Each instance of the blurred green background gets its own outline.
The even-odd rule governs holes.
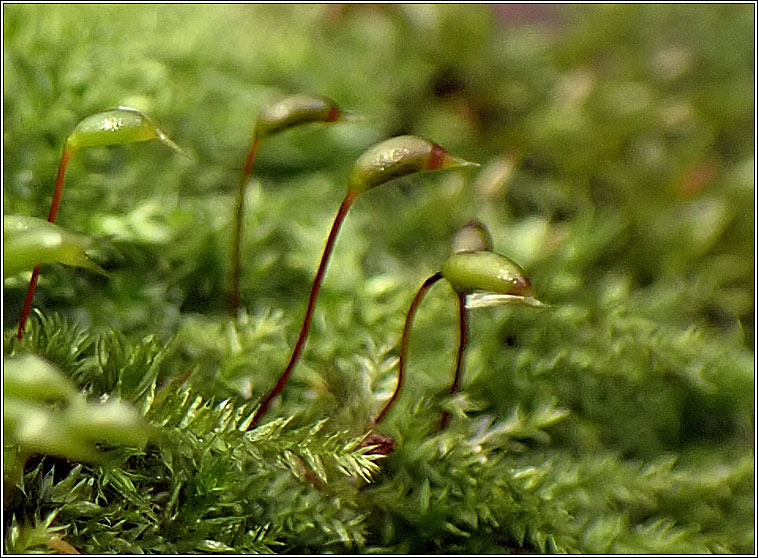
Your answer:
[[[352,162],[369,144],[394,134],[411,133],[429,137],[454,152],[483,164],[481,171],[414,178],[362,200],[349,221],[347,234],[335,257],[335,267],[347,257],[360,258],[361,268],[332,273],[332,287],[343,277],[345,291],[358,281],[384,273],[398,274],[411,285],[441,264],[452,232],[474,215],[491,227],[497,248],[529,269],[541,296],[550,302],[610,301],[633,296],[639,311],[656,319],[725,329],[744,328],[746,345],[752,345],[754,313],[753,6],[714,6],[508,6],[404,5],[56,6],[8,5],[4,6],[4,210],[43,217],[48,212],[56,166],[65,138],[82,117],[120,104],[142,109],[195,158],[189,162],[152,143],[81,152],[69,169],[59,222],[69,228],[110,238],[117,248],[109,255],[124,272],[110,282],[65,269],[45,270],[36,305],[75,314],[81,320],[127,329],[177,327],[178,311],[219,312],[223,305],[229,224],[234,192],[259,106],[294,91],[325,94],[364,118],[361,122],[298,130],[272,139],[261,151],[256,169],[259,186],[247,217],[245,299],[251,307],[299,305]],[[5,285],[5,320],[17,318],[24,278]]]
[[[3,212],[46,217],[62,147],[77,122],[91,114],[124,104],[141,110],[192,156],[189,160],[155,142],[80,151],[69,165],[58,224],[98,239],[92,256],[111,276],[55,265],[43,267],[34,306],[77,322],[90,333],[111,330],[175,347],[161,370],[173,378],[192,368],[191,384],[210,397],[257,398],[269,388],[289,355],[329,225],[344,194],[348,172],[356,158],[373,143],[397,134],[420,134],[483,166],[407,177],[362,195],[348,217],[335,249],[303,362],[274,412],[316,419],[326,414],[357,433],[395,382],[390,362],[413,291],[446,260],[454,231],[474,217],[488,225],[497,251],[521,264],[548,310],[497,308],[473,312],[463,389],[483,411],[504,418],[519,404],[528,413],[555,405],[571,413],[551,430],[552,448],[566,459],[608,450],[621,459],[653,460],[676,454],[692,478],[724,473],[724,492],[707,492],[702,508],[690,505],[702,486],[666,495],[644,512],[703,530],[705,545],[675,548],[746,552],[752,546],[754,409],[755,269],[754,5],[92,5],[4,5]],[[361,120],[298,128],[268,139],[258,153],[245,216],[242,297],[249,314],[233,327],[226,315],[233,201],[257,114],[262,105],[299,91],[327,95]],[[413,431],[421,398],[439,395],[449,380],[455,344],[455,298],[446,287],[435,287],[424,302],[416,321],[407,391],[386,424],[393,437]],[[3,317],[7,352],[28,284],[28,272],[5,280]],[[611,551],[585,537],[579,551]]]

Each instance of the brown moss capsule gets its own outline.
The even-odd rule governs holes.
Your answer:
[[[370,148],[360,156],[351,170],[348,180],[348,190],[362,192],[396,178],[423,171],[428,171],[465,166],[479,166],[476,164],[452,155],[436,143],[416,136],[404,135],[386,140]]]
[[[232,245],[232,259],[230,309],[232,316],[237,316],[240,304],[240,288],[242,241],[242,222],[244,213],[245,193],[252,171],[256,155],[262,141],[266,138],[293,127],[303,124],[315,122],[331,123],[342,119],[345,114],[333,100],[327,97],[303,94],[296,94],[264,107],[260,112],[255,124],[251,147],[246,158],[235,202]]]
[[[255,139],[260,140],[298,125],[313,122],[334,122],[340,119],[342,112],[338,105],[329,97],[303,94],[297,94],[285,98],[275,103],[265,106],[261,111],[256,122],[254,133]]]

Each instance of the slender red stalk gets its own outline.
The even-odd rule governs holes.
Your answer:
[[[56,180],[53,198],[50,211],[47,220],[51,223],[55,221],[61,200],[64,182],[65,171],[74,151],[66,147],[63,151],[59,165]],[[40,266],[36,266],[33,271],[20,318],[17,334],[18,339],[22,339],[25,324],[31,309],[38,280],[40,271]]]
[[[241,180],[238,188],[234,211],[234,228],[232,244],[232,270],[230,304],[230,313],[233,317],[237,316],[240,303],[241,252],[245,191],[251,175],[256,154],[260,144],[260,139],[255,139],[247,156]]]
[[[251,175],[254,162],[256,154],[260,144],[260,139],[256,138],[254,141],[250,151],[247,156],[243,172],[243,180],[246,184],[247,179]]]
[[[27,292],[18,327],[17,336],[18,339],[22,339],[25,323],[31,310],[32,303],[34,298],[35,291],[39,276],[40,270],[40,266],[36,266],[33,271],[29,286]]]
[[[459,322],[459,338],[454,376],[450,391],[452,395],[458,390],[462,374],[463,362],[463,357],[468,337],[467,312],[465,304],[465,294],[458,294]],[[441,429],[445,429],[450,419],[450,413],[444,410],[441,420]]]
[[[382,410],[373,421],[374,428],[387,414],[397,398],[402,386],[407,358],[408,345],[411,327],[417,309],[423,297],[433,284],[442,278],[442,274],[437,272],[425,280],[415,296],[411,304],[407,313],[402,335],[398,367],[398,378],[395,390],[391,397]]]
[[[54,194],[47,221],[54,222],[60,205],[64,183],[64,179],[65,171],[70,160],[74,153],[74,151],[68,148],[64,148],[58,170],[56,180]]]
[[[331,228],[311,290],[301,330],[288,364],[274,387],[258,409],[255,414],[248,429],[253,428],[268,409],[272,401],[283,389],[304,347],[307,337],[316,301],[326,269],[329,258],[332,252],[339,229],[346,216],[349,209],[359,194],[359,191],[349,190],[339,208]]]

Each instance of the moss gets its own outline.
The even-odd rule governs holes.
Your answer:
[[[4,356],[39,354],[93,405],[117,398],[153,427],[146,447],[101,439],[95,459],[80,463],[6,447],[5,552],[78,550],[82,552],[483,553],[540,552],[629,553],[750,553],[754,548],[754,6],[316,6],[24,5],[4,5],[4,212],[45,218],[65,138],[84,117],[122,104],[146,112],[192,159],[144,143],[82,150],[69,165],[58,224],[97,240],[90,255],[110,276],[50,264],[42,273],[27,337],[13,337],[29,276],[9,276],[4,283]],[[447,396],[456,343],[454,300],[443,288],[431,290],[415,318],[405,388],[380,431],[394,440],[394,451],[384,457],[361,445],[371,420],[395,388],[397,344],[413,290],[446,260],[455,230],[475,217],[487,225],[496,251],[519,263],[547,308],[497,307],[472,311],[465,368],[458,394]],[[353,162],[371,145],[400,133],[429,138],[483,169],[408,176],[357,201],[335,247],[301,363],[260,426],[242,431],[286,361],[325,238]],[[292,129],[267,139],[246,194],[241,289],[247,307],[235,321],[227,316],[233,209],[239,178],[259,109],[276,98],[299,92],[325,95],[362,118],[335,126]],[[438,430],[442,410],[452,415],[447,430]]]

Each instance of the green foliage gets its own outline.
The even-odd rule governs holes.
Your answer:
[[[5,552],[169,553],[242,552],[321,553],[753,553],[754,545],[754,5],[440,6],[126,5],[4,5],[4,212],[45,217],[65,139],[84,117],[126,104],[146,113],[194,156],[191,160],[141,144],[82,149],[68,167],[61,226],[92,239],[107,277],[63,266],[45,267],[24,339],[13,336],[29,275],[9,275],[4,282],[4,360],[12,365],[31,354],[46,360],[38,376],[9,376],[4,403],[35,405],[60,420],[73,400],[93,411],[117,402],[150,428],[147,445],[85,436],[87,421],[79,421],[66,440],[86,441],[96,460],[26,447],[6,432]],[[544,307],[498,306],[470,312],[470,333],[460,391],[447,395],[455,354],[456,302],[448,285],[430,289],[415,318],[405,387],[379,432],[394,439],[395,449],[385,457],[362,445],[372,419],[394,391],[400,330],[415,288],[448,258],[454,232],[474,217],[488,226],[495,251],[520,265]],[[288,357],[328,229],[355,160],[372,144],[400,134],[424,137],[483,167],[401,177],[395,187],[371,190],[357,200],[335,246],[301,362],[258,428],[245,429]],[[242,165],[261,106],[301,91],[322,94],[363,118],[348,125],[315,127],[268,137],[246,190],[241,288],[246,307],[235,321],[227,316],[232,215]],[[441,411],[451,412],[449,427],[438,430]]]
[[[20,357],[4,359],[3,388],[3,425],[6,444],[12,450],[5,454],[4,473],[19,473],[15,470],[30,454],[45,454],[65,457],[72,460],[96,461],[100,457],[94,444],[101,442],[112,445],[121,444],[140,447],[147,443],[149,429],[133,408],[117,400],[88,403],[59,371],[35,355],[28,354]],[[10,458],[12,453],[17,454],[15,459]]]
[[[131,402],[157,430],[152,443],[143,449],[112,449],[107,462],[85,469],[77,465],[59,482],[55,464],[46,474],[42,470],[44,461],[25,475],[14,498],[23,498],[22,508],[34,507],[33,514],[55,513],[56,520],[76,527],[68,530],[67,542],[84,552],[135,552],[140,549],[166,553],[180,553],[236,549],[242,552],[270,551],[283,538],[312,550],[338,544],[350,546],[362,542],[364,515],[355,506],[356,493],[362,483],[369,482],[378,470],[378,455],[366,454],[371,448],[358,446],[363,438],[329,429],[326,419],[304,427],[292,427],[288,418],[273,421],[245,434],[255,408],[249,404],[209,400],[190,387],[171,380],[155,391],[156,379],[166,351],[149,338],[129,344],[117,331],[85,343],[87,354],[81,357],[96,359],[85,373],[72,366],[70,371],[84,391],[98,397],[108,392]],[[80,436],[86,435],[85,429],[100,429],[106,441],[124,443],[92,412],[89,425],[79,422],[74,426]],[[76,326],[47,319],[35,328],[64,330],[64,337],[77,338]],[[34,546],[39,539],[17,525],[10,544]],[[314,510],[331,520],[326,525],[313,524],[309,514]],[[62,454],[72,459],[80,458],[70,440],[61,438],[70,448]],[[112,529],[114,521],[130,525],[121,531]],[[40,332],[33,330],[27,338],[48,338]],[[136,370],[142,373],[138,382],[134,382]]]

